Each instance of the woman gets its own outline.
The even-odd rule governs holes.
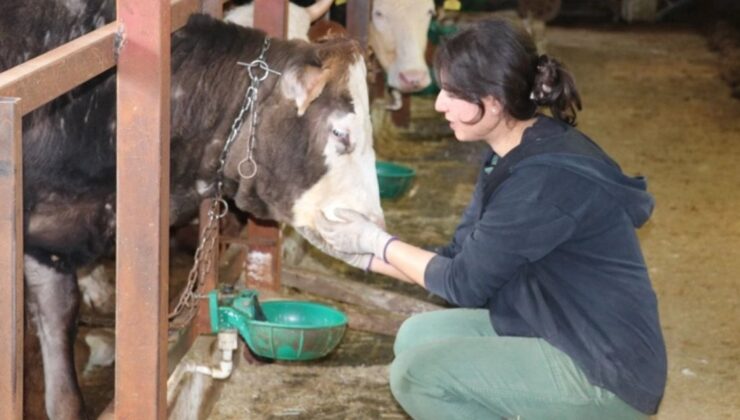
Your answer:
[[[587,137],[573,128],[580,101],[572,77],[555,59],[537,55],[531,39],[503,21],[483,21],[457,34],[438,49],[434,65],[441,89],[434,108],[445,115],[458,141],[485,141],[492,149],[481,169],[475,192],[449,245],[433,253],[400,241],[356,212],[340,210],[320,223],[319,232],[347,261],[357,266],[368,261],[370,270],[420,285],[461,308],[421,314],[408,319],[399,331],[394,348],[396,358],[391,367],[391,391],[410,416],[421,419],[638,419],[657,412],[665,388],[666,359],[656,302],[635,230],[648,219],[654,206],[643,179],[624,176],[618,165]],[[554,118],[535,113],[540,105],[549,107]]]

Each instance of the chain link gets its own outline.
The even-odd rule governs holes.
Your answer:
[[[223,190],[225,166],[229,150],[238,136],[244,122],[245,114],[250,113],[250,133],[246,147],[246,157],[238,164],[237,171],[242,178],[248,179],[254,177],[257,172],[257,165],[253,157],[253,151],[256,141],[256,129],[258,114],[256,107],[260,85],[271,73],[280,76],[280,72],[270,69],[265,60],[265,56],[270,44],[270,37],[265,37],[259,57],[250,63],[236,62],[240,65],[246,66],[250,79],[250,84],[245,93],[243,104],[232,124],[230,132],[219,157],[219,167],[216,174],[216,195],[208,214],[208,223],[201,235],[201,239],[195,253],[193,266],[190,270],[185,288],[173,310],[169,314],[170,330],[180,329],[188,325],[196,313],[205,277],[210,270],[213,263],[217,235],[220,225],[219,221],[228,213],[228,204],[223,198]],[[246,162],[249,166],[246,174],[242,167]]]

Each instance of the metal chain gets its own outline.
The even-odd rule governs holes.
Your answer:
[[[251,121],[250,127],[251,131],[246,145],[247,155],[239,164],[237,168],[239,175],[246,179],[254,177],[257,171],[257,165],[253,157],[253,151],[256,141],[256,127],[258,116],[256,107],[260,84],[272,73],[281,76],[281,72],[270,69],[264,58],[270,45],[270,37],[265,37],[259,57],[249,63],[237,62],[238,65],[246,66],[250,79],[250,84],[245,94],[243,104],[231,126],[231,130],[219,157],[219,167],[216,174],[216,195],[210,210],[208,224],[203,231],[201,240],[196,250],[193,265],[188,276],[188,280],[177,304],[169,314],[170,330],[186,327],[195,316],[205,276],[210,270],[213,263],[217,234],[220,225],[219,220],[225,216],[228,211],[228,204],[223,198],[224,171],[229,150],[238,136],[244,122],[244,115],[251,111],[250,115]],[[242,168],[243,163],[249,163],[249,171],[245,175]]]

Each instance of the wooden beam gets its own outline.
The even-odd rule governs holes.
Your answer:
[[[116,321],[115,413],[116,419],[165,419],[167,411],[166,397],[167,365],[169,225],[170,43],[171,12],[169,1],[133,0],[117,0],[117,18],[125,38],[118,58],[117,101],[117,182],[116,290],[117,296]]]
[[[20,420],[23,415],[23,318],[24,314],[23,243],[22,175],[21,102],[18,98],[0,97],[0,338],[0,405],[3,419]]]
[[[407,316],[418,313],[442,309],[440,306],[396,293],[391,291],[383,290],[341,278],[293,268],[284,267],[282,271],[282,285],[296,288],[315,295],[322,296],[341,302],[380,309]]]

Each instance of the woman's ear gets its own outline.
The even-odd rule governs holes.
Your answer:
[[[492,96],[488,95],[490,96],[483,97],[482,102],[487,111],[491,112],[492,114],[497,115],[501,114],[503,108],[500,102]]]

